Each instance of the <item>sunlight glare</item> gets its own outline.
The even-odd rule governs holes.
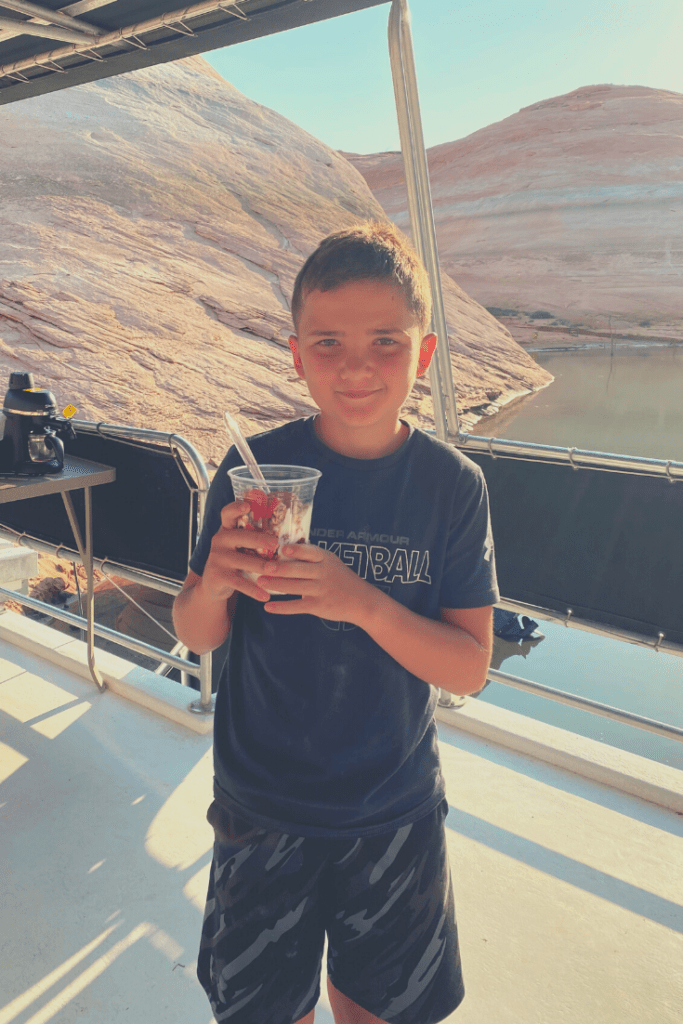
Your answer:
[[[0,709],[19,721],[24,723],[58,709],[67,704],[73,704],[77,696],[47,680],[27,672],[22,673],[0,683]]]
[[[207,807],[211,799],[213,770],[212,750],[210,747],[165,802],[149,826],[145,841],[145,851],[159,863],[166,867],[184,870],[190,867],[209,850],[213,847],[214,834],[203,813],[198,813],[198,809]]]
[[[152,946],[162,953],[172,962],[177,962],[185,949],[180,944],[161,928],[157,928],[157,930],[150,936],[149,940]]]
[[[82,702],[67,708],[31,725],[31,728],[47,738],[53,739],[57,737],[79,718],[90,709],[92,705],[87,701]]]
[[[25,1024],[45,1024],[61,1010],[67,1006],[69,1002],[109,968],[118,957],[141,939],[155,930],[154,926],[146,921],[137,926],[125,937],[113,946],[55,996],[42,1008],[25,1022]]]
[[[28,758],[11,747],[0,741],[0,784],[5,781],[17,770],[28,761]]]
[[[206,901],[206,896],[208,889],[211,862],[204,866],[188,880],[183,888],[183,894],[188,901],[198,910],[203,913]]]
[[[0,1024],[9,1024],[32,1003],[43,995],[55,984],[108,938],[118,925],[114,925],[108,928],[38,982],[0,1009]]]

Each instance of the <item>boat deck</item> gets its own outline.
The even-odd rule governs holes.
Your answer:
[[[92,683],[42,656],[0,638],[0,811],[3,866],[0,882],[3,907],[0,1024],[209,1024],[214,1019],[194,973],[211,852],[212,832],[204,817],[211,795],[211,739],[113,692],[98,694]],[[453,711],[440,714],[439,735],[450,809],[447,826],[467,993],[463,1006],[447,1020],[459,1024],[627,1024],[680,1024],[683,1019],[683,817],[680,810],[668,809],[462,730]],[[332,1024],[324,976],[315,1020]]]

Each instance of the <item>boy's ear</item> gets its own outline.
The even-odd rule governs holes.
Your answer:
[[[295,335],[291,335],[288,340],[289,346],[291,351],[296,372],[300,378],[305,379],[305,374],[299,353],[298,340]]]
[[[426,372],[430,364],[437,342],[437,334],[431,333],[425,336],[422,340],[418,360],[417,377],[423,376]]]

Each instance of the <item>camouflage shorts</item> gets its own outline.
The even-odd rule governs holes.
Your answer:
[[[325,934],[328,940],[327,973],[334,987],[372,1014],[392,1024],[436,1024],[455,1010],[464,996],[454,904],[444,826],[448,805],[445,798],[437,808],[415,823],[376,836],[345,839],[325,839],[270,832],[212,803],[207,816],[215,831],[215,843],[197,973],[209,997],[216,1020],[222,1024],[293,1024],[312,1010],[318,1001]]]

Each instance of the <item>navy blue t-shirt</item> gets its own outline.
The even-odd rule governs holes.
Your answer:
[[[265,612],[261,603],[240,593],[233,623],[228,657],[217,693],[214,732],[215,793],[219,802],[268,829],[319,837],[367,836],[391,830],[420,819],[438,805],[445,794],[434,716],[439,691],[403,668],[361,628],[307,614],[278,617]],[[413,427],[400,449],[380,459],[353,459],[331,450],[317,437],[312,416],[249,438],[258,463],[306,465],[321,470],[313,505],[311,540],[336,554],[360,576],[418,614],[439,621],[441,608],[479,608],[499,601],[486,487],[481,469],[458,450]],[[233,446],[218,469],[209,492],[202,531],[189,566],[201,576],[223,507],[234,500],[227,470],[243,462]]]

